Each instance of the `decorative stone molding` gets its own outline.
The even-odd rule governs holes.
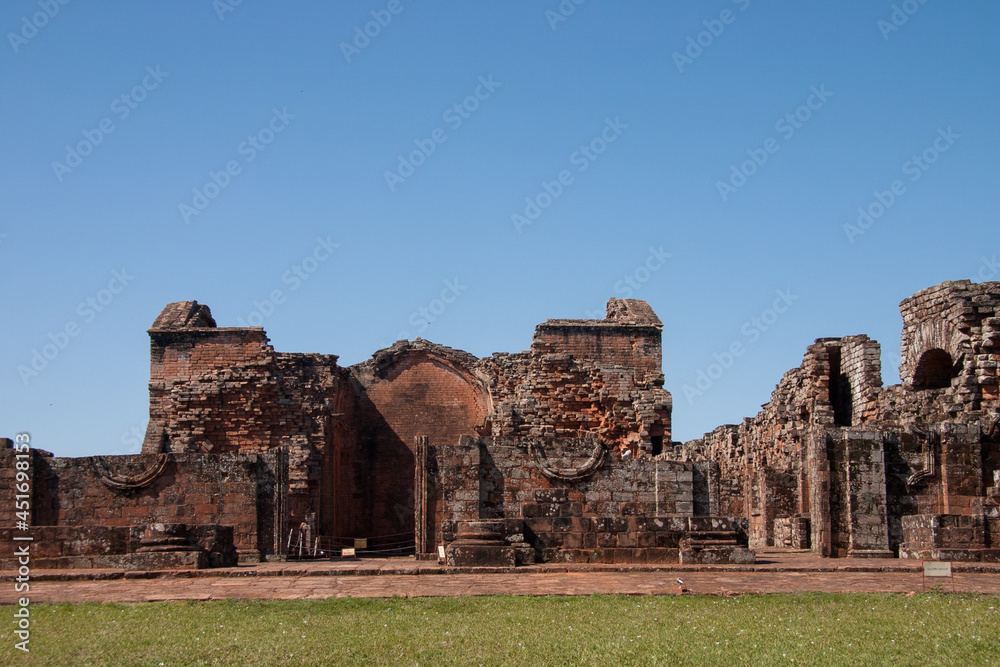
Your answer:
[[[536,466],[547,478],[565,481],[579,481],[590,477],[604,464],[606,449],[602,443],[598,441],[594,445],[591,456],[579,466],[571,468],[557,468],[548,464],[544,451],[540,452],[537,443],[529,443],[529,448]]]
[[[109,488],[120,491],[133,491],[147,486],[163,473],[168,460],[167,454],[158,454],[154,465],[139,474],[133,475],[114,476],[104,458],[96,456],[90,458],[91,466],[95,474],[102,483]]]

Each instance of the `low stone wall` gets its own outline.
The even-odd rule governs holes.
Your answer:
[[[154,524],[181,524],[191,526],[194,541],[227,543],[237,550],[241,562],[256,562],[279,549],[280,513],[284,490],[275,471],[283,464],[281,451],[264,454],[168,454],[72,458],[53,457],[35,449],[28,472],[32,497],[30,505],[30,534],[34,537],[32,554],[37,567],[115,567],[107,557],[131,554],[145,529]],[[9,498],[0,508],[0,530],[11,531],[23,517],[16,516],[14,499],[16,459],[11,450],[0,449],[0,499]],[[4,539],[0,559],[13,553],[10,539]],[[225,549],[205,546],[206,554]],[[47,566],[44,559],[62,559]]]
[[[428,539],[422,541],[425,551],[453,542],[458,525],[487,520],[517,522],[507,527],[512,539],[524,545],[518,553],[519,562],[593,562],[620,563],[701,562],[702,557],[712,562],[752,562],[753,554],[747,550],[747,521],[713,516],[709,513],[718,506],[718,468],[715,463],[623,458],[599,442],[586,439],[553,439],[464,437],[455,446],[422,446],[416,485],[423,488],[420,506],[428,509],[421,521],[427,521]],[[523,547],[530,547],[532,553],[525,556]]]
[[[25,532],[10,528],[0,528],[0,570],[16,570],[20,564],[14,550],[28,544],[31,567],[42,569],[82,569],[99,568],[122,569],[151,569],[145,566],[138,568],[137,555],[153,566],[172,567],[168,555],[158,561],[149,554],[143,556],[137,553],[146,530],[143,526],[121,527],[89,526],[39,526],[30,528],[31,541],[13,541],[15,535],[24,536]],[[184,526],[190,551],[201,556],[194,561],[200,561],[202,567],[227,567],[237,565],[237,555],[233,540],[232,527],[213,525]]]
[[[662,516],[658,517],[629,516],[625,517],[539,517],[498,521],[448,521],[443,524],[443,534],[450,555],[454,545],[463,543],[461,529],[462,525],[488,523],[495,524],[505,544],[515,549],[517,565],[538,562],[588,563],[650,563],[755,563],[755,554],[746,547],[746,520],[717,517]],[[449,564],[466,566],[495,565],[490,559],[462,561],[449,557]]]
[[[985,523],[983,515],[923,514],[903,517],[902,521],[904,542],[900,547],[900,558],[970,561],[1000,561],[1000,548],[989,548]]]

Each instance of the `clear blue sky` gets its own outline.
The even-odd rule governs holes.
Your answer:
[[[347,366],[402,337],[421,337],[481,355],[528,349],[534,326],[548,318],[600,317],[610,296],[647,299],[663,321],[663,369],[673,398],[676,441],[752,415],[815,338],[866,333],[883,343],[883,380],[898,383],[899,300],[946,279],[1000,277],[997,213],[1000,196],[999,6],[994,2],[916,2],[767,3],[762,1],[441,3],[382,0],[344,3],[205,0],[176,3],[9,0],[0,6],[0,133],[0,259],[3,263],[0,436],[31,431],[34,445],[65,456],[135,451],[147,418],[148,328],[166,302],[195,299],[210,306],[219,326],[263,323],[277,351],[336,353]],[[711,366],[736,342],[743,353],[725,368]],[[857,224],[859,206],[881,216]],[[694,395],[699,372],[716,375]],[[282,299],[273,309],[263,302],[277,289]]]

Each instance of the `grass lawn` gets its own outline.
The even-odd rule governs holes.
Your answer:
[[[922,593],[912,596],[873,594],[748,595],[730,598],[705,596],[477,597],[401,599],[356,599],[118,604],[32,604],[30,655],[15,649],[11,622],[0,623],[0,664],[105,665],[280,665],[621,665],[886,665],[1000,665],[1000,596]],[[14,607],[1,607],[0,614],[12,616]]]

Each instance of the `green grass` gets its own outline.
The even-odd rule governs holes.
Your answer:
[[[403,599],[365,599],[118,604],[34,604],[30,655],[15,650],[11,622],[0,623],[0,664],[107,665],[281,665],[609,665],[935,665],[1000,665],[1000,600],[999,596],[923,593],[912,597],[876,594],[749,595],[731,598],[703,596],[481,597]],[[12,616],[14,607],[1,607],[0,614]]]

